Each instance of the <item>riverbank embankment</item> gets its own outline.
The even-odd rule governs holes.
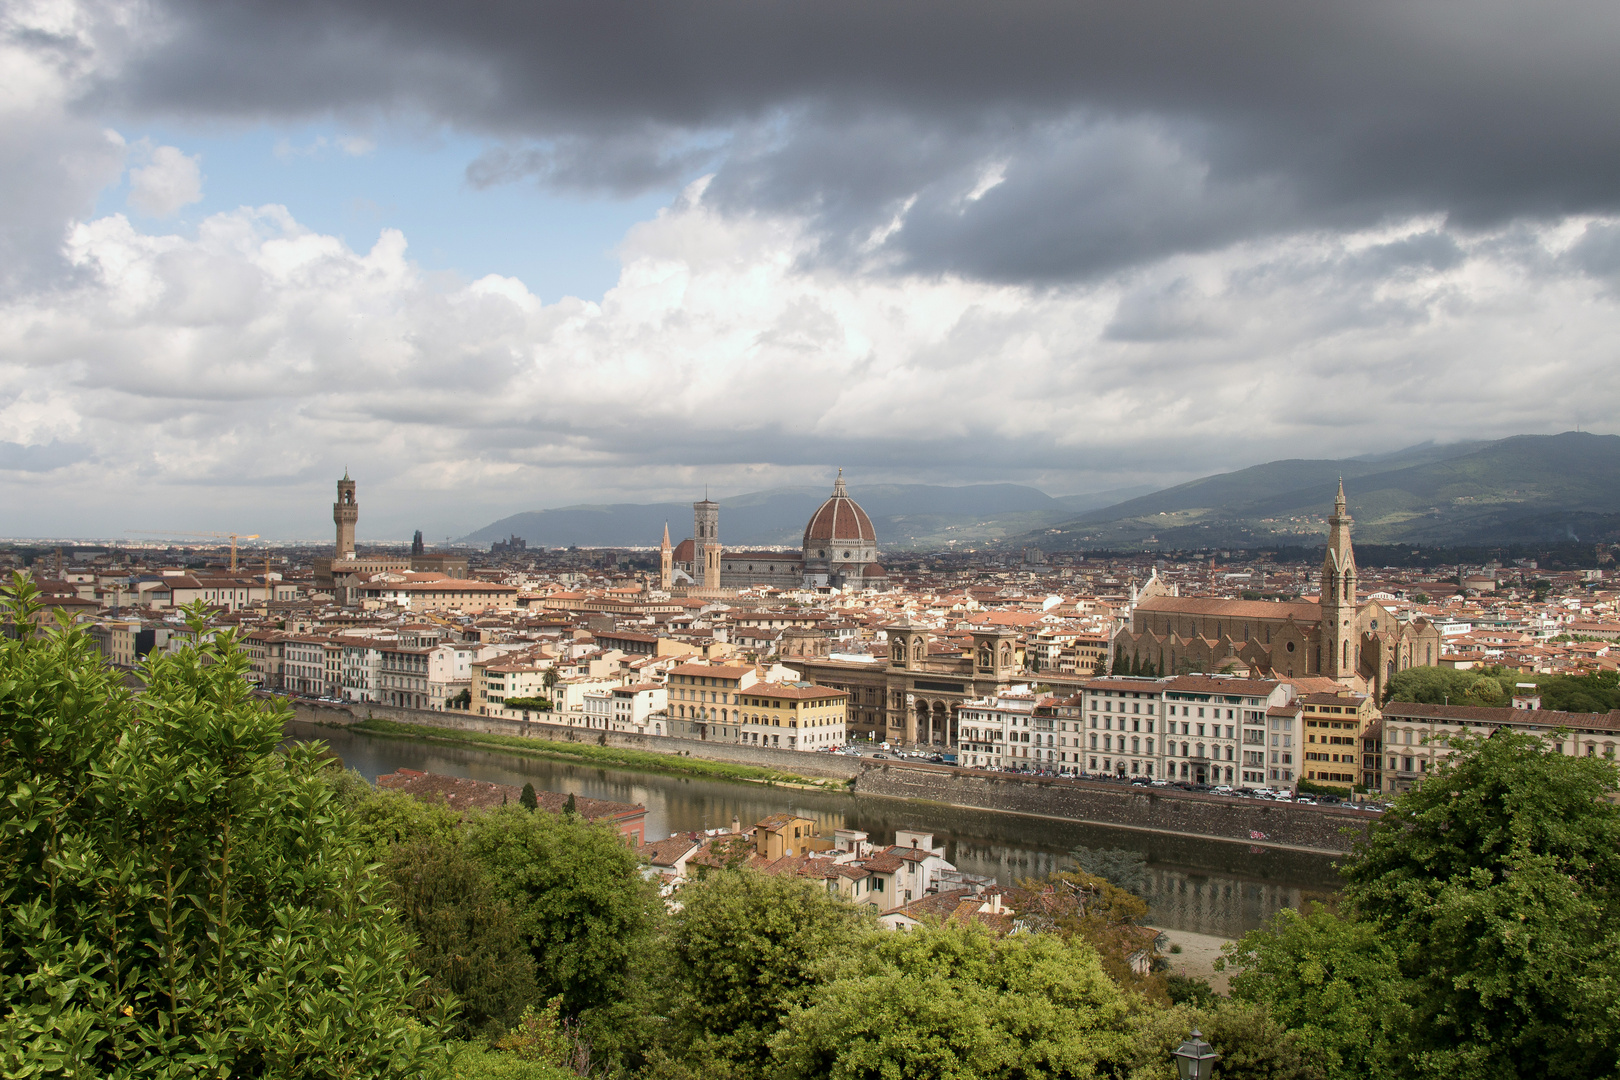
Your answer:
[[[423,737],[605,766],[768,783],[797,783],[878,796],[1080,822],[1325,854],[1344,854],[1368,827],[1368,815],[1356,810],[1298,805],[1074,779],[987,772],[909,761],[802,752],[594,729],[548,722],[544,713],[528,721],[362,704],[338,705],[293,699],[298,721],[346,727],[372,721],[366,729],[392,735]]]

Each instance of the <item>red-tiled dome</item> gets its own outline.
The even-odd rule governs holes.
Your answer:
[[[875,531],[867,513],[848,496],[841,474],[835,484],[832,496],[822,504],[812,516],[805,530],[803,544],[806,549],[814,546],[832,548],[844,543],[876,545]]]

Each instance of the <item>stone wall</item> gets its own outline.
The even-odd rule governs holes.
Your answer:
[[[586,742],[604,746],[637,750],[768,768],[808,777],[850,780],[863,772],[860,760],[839,755],[736,745],[664,736],[594,730],[536,719],[527,722],[455,712],[405,709],[366,704],[346,706],[294,701],[295,715],[299,721],[345,726],[370,718],[442,729],[479,732],[563,742]],[[533,713],[534,717],[554,717],[553,713]]]
[[[1355,836],[1363,835],[1373,816],[1356,810],[1290,804],[1107,783],[974,772],[916,763],[869,762],[854,786],[857,792],[938,802],[1132,828],[1334,852],[1348,852]]]
[[[578,742],[771,768],[810,777],[854,779],[856,792],[1147,830],[1330,852],[1348,852],[1354,839],[1340,830],[1363,834],[1373,817],[1365,812],[1191,793],[1172,789],[1129,787],[1108,783],[978,772],[921,763],[753,747],[662,736],[592,730],[535,719],[527,722],[453,712],[401,709],[368,704],[347,706],[293,701],[297,720],[346,726],[371,717],[430,728],[491,733],[554,741]]]

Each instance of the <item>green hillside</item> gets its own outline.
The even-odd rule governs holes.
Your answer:
[[[1620,437],[1570,432],[1552,436],[1517,436],[1495,442],[1416,447],[1378,459],[1278,461],[1194,481],[1096,511],[1011,541],[1039,545],[1048,549],[1120,547],[1187,548],[1317,542],[1324,533],[1336,483],[1342,475],[1358,539],[1382,543],[1451,544],[1554,540],[1612,540],[1620,534]]]

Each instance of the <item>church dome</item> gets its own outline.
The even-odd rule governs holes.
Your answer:
[[[848,496],[840,470],[832,494],[811,517],[805,529],[803,545],[807,554],[813,549],[826,551],[824,558],[842,561],[859,557],[854,549],[876,547],[875,531],[869,517],[861,507]],[[843,556],[841,548],[851,548],[850,556]]]

